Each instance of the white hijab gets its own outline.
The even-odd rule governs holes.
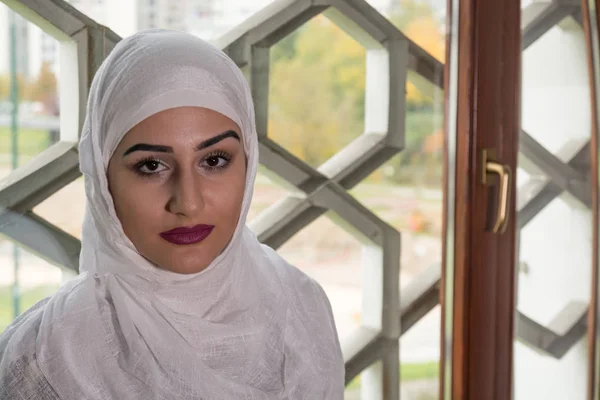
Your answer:
[[[258,163],[258,145],[250,90],[240,70],[225,54],[200,39],[183,33],[152,29],[120,41],[101,67],[92,82],[86,119],[80,143],[80,166],[84,175],[87,205],[83,231],[80,276],[62,287],[45,306],[36,342],[36,355],[41,371],[62,400],[98,399],[343,399],[344,365],[328,300],[319,285],[280,258],[272,249],[261,245],[246,224]],[[232,239],[224,251],[202,273],[183,275],[157,268],[140,255],[121,228],[108,190],[106,172],[109,159],[126,132],[141,121],[160,111],[181,106],[205,107],[222,113],[240,125],[247,162],[247,176],[241,215]]]

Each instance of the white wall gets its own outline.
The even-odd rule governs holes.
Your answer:
[[[585,43],[582,29],[570,18],[548,32],[523,53],[522,125],[525,131],[565,162],[590,138],[590,101]],[[520,261],[528,266],[527,271],[518,274],[518,307],[520,311],[545,326],[571,301],[589,302],[590,294],[592,229],[591,212],[568,194],[564,194],[545,207],[521,232]],[[516,343],[514,356],[515,368],[515,399],[577,400],[586,398],[587,360],[587,345],[585,337],[560,360],[536,352],[520,343]],[[527,174],[521,173],[518,178],[519,187],[526,179]]]
[[[103,20],[101,23],[109,27],[121,37],[126,37],[136,33],[138,29],[137,24],[137,14],[138,12],[137,1],[131,0],[106,0],[105,13],[103,16]]]
[[[9,73],[9,32],[8,7],[4,4],[0,2],[0,75],[4,75]]]
[[[28,57],[27,76],[33,79],[37,76],[41,68],[41,65],[43,61],[42,52],[42,35],[46,34],[38,27],[32,23],[28,23]]]

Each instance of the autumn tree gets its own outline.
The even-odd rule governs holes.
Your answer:
[[[10,100],[11,90],[11,78],[7,75],[0,75],[0,101],[5,101]],[[18,101],[23,101],[26,97],[26,91],[27,83],[26,79],[21,74],[17,74],[17,82]]]
[[[438,60],[444,63],[445,53],[445,38],[441,24],[436,18],[434,11],[428,3],[416,0],[396,0],[392,8],[390,19],[406,36]],[[433,104],[433,99],[425,96],[409,81],[407,84],[407,102],[410,108],[416,108],[431,107]]]
[[[28,85],[28,91],[27,96],[29,100],[42,102],[46,108],[51,108],[55,105],[57,97],[57,82],[55,74],[53,72],[49,63],[45,62],[41,65],[39,73],[36,79]]]
[[[0,101],[4,100],[9,98],[10,94],[10,81],[8,77],[9,76],[0,75]]]
[[[294,34],[287,37],[272,49],[272,57],[269,114],[269,135],[294,154],[314,166],[321,164],[354,138],[362,133],[362,116],[364,108],[364,72],[365,50],[337,26],[323,16],[317,16]]]
[[[354,138],[361,134],[364,128],[365,70],[365,49],[323,15],[314,18],[280,42],[271,49],[269,121],[268,135],[296,155],[315,167],[333,155]],[[425,140],[439,126],[431,111],[434,100],[425,97],[408,81],[407,99],[406,150],[390,164],[396,169],[405,171],[407,162],[423,163],[422,151],[431,144]],[[431,7],[415,0],[397,0],[397,6],[390,19],[411,39],[439,60],[443,62],[444,42],[441,27]],[[423,110],[420,115],[410,110]]]

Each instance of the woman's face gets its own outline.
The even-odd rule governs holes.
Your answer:
[[[208,109],[195,107],[181,107],[163,111],[148,118],[137,125],[126,134],[113,154],[108,167],[108,180],[116,211],[125,233],[143,256],[161,268],[183,274],[197,273],[208,266],[224,249],[230,240],[237,225],[245,188],[246,161],[241,140],[241,132],[237,124],[224,115]]]

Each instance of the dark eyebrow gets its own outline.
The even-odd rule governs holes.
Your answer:
[[[230,130],[211,138],[206,140],[199,144],[196,148],[196,150],[201,150],[214,145],[223,140],[230,137],[235,139],[239,141],[241,141],[241,140],[239,136],[235,131],[231,130]]]
[[[172,153],[173,151],[172,147],[168,146],[140,143],[135,145],[134,145],[125,151],[124,156],[126,156],[136,151],[160,152],[168,153]]]
[[[173,153],[173,148],[169,146],[148,144],[143,143],[139,143],[134,145],[125,151],[124,156],[126,156],[136,151],[158,152],[169,153]],[[230,130],[223,133],[202,142],[196,147],[196,150],[201,150],[207,148],[216,144],[225,139],[230,137],[234,138],[239,141],[241,140],[238,134],[234,130]]]

